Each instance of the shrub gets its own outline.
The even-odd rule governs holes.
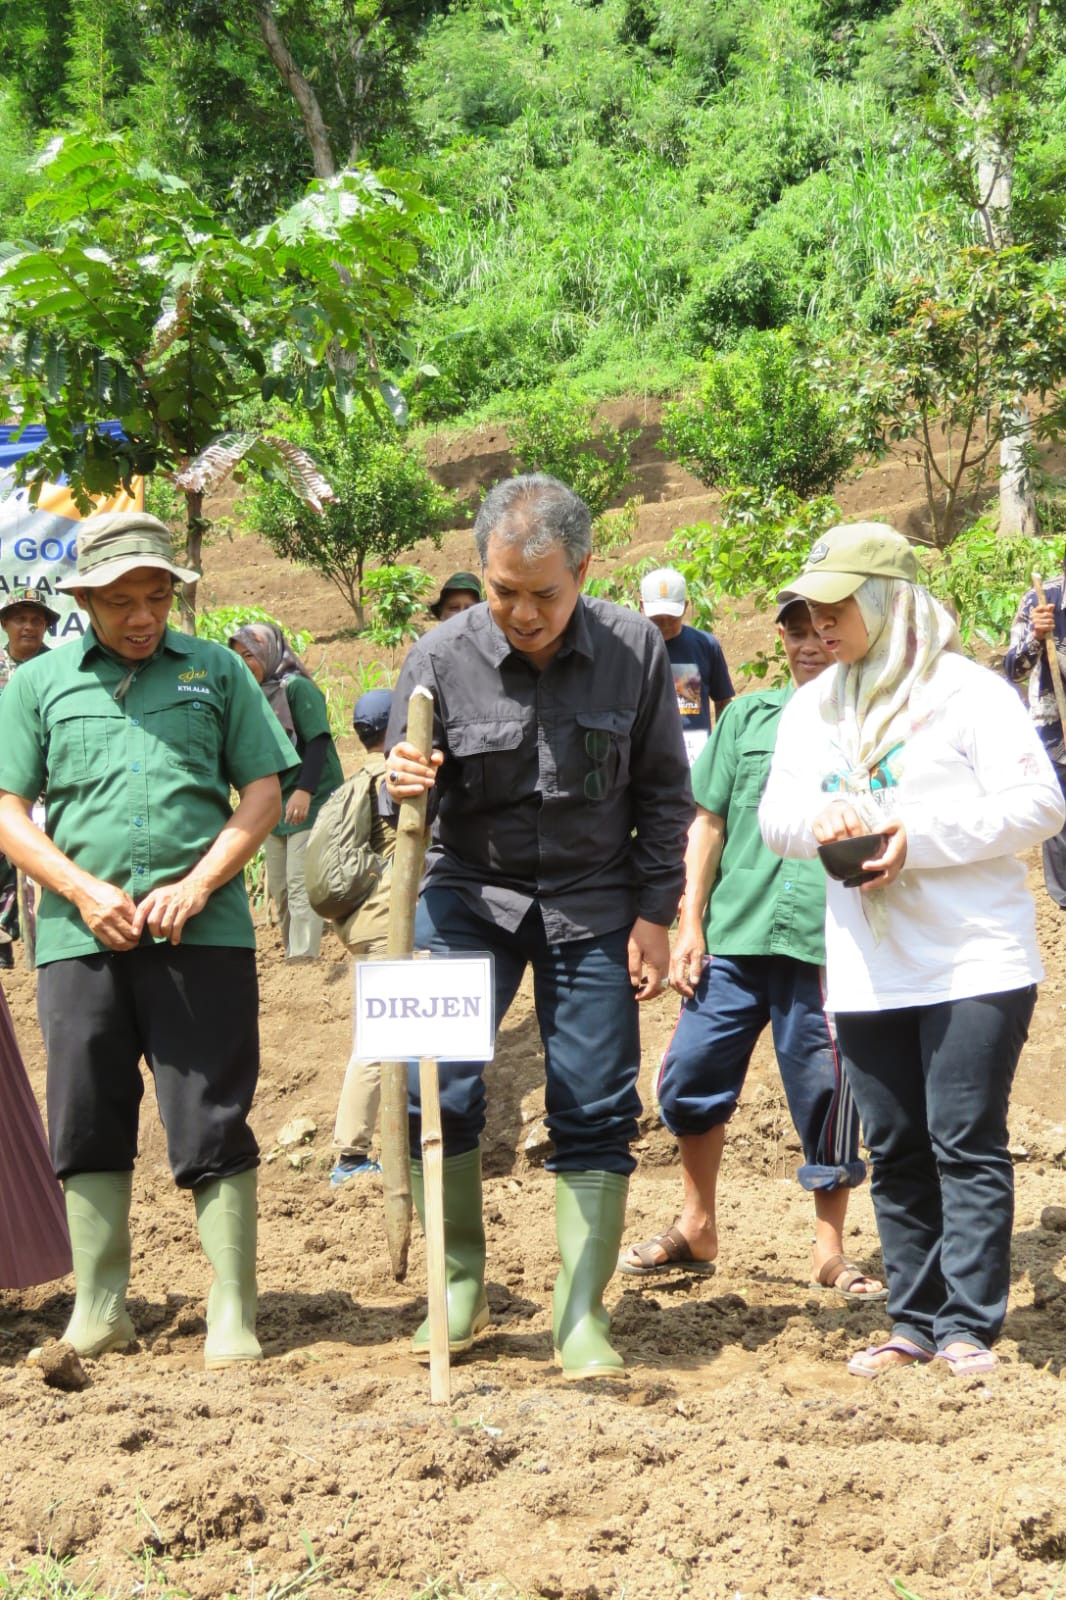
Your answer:
[[[251,623],[266,623],[280,628],[296,654],[302,656],[314,639],[312,634],[305,630],[292,630],[261,607],[234,605],[205,610],[198,613],[195,619],[196,636],[225,645],[238,629]]]
[[[924,550],[919,554],[927,585],[939,599],[950,602],[955,610],[963,643],[970,644],[975,636],[994,648],[1004,647],[1018,604],[1031,585],[1031,573],[1038,570],[1045,580],[1061,572],[1062,546],[1058,540],[1021,537],[1001,537],[996,533],[996,517],[984,517],[956,537],[947,550]]]
[[[377,644],[395,650],[408,641],[418,638],[418,629],[414,622],[415,614],[422,609],[423,597],[434,586],[431,577],[419,568],[408,565],[386,565],[368,574],[365,580],[366,595],[372,601],[373,613],[371,621],[364,631],[365,636]]]
[[[757,605],[768,606],[778,592],[799,572],[815,539],[841,517],[838,505],[826,496],[803,501],[790,490],[781,489],[766,495],[752,488],[728,492],[723,499],[721,523],[702,523],[679,529],[667,547],[666,560],[684,575],[692,593],[702,586],[712,609],[723,597],[738,598],[751,593]]]
[[[419,540],[429,538],[439,547],[442,526],[457,507],[454,498],[435,484],[423,464],[393,424],[357,414],[343,430],[337,425],[295,425],[285,432],[313,455],[335,491],[336,499],[317,515],[278,484],[267,484],[250,492],[250,521],[280,555],[312,567],[333,582],[351,606],[358,626],[362,627],[366,568],[373,560],[387,566]]]
[[[521,414],[510,425],[512,451],[524,471],[549,473],[566,483],[586,502],[594,519],[602,516],[629,476],[629,449],[640,430],[623,431],[605,422],[595,422],[595,405],[580,401],[560,385],[526,397]]]
[[[848,429],[847,413],[823,387],[796,336],[789,330],[744,336],[735,351],[711,361],[698,394],[664,410],[662,448],[682,460],[708,485],[728,488],[753,487],[768,495],[782,488],[802,497],[827,491],[853,463],[859,445]]]

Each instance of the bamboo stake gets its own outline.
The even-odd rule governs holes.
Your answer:
[[[394,1278],[402,1282],[406,1276],[410,1241],[411,1195],[409,1157],[407,1067],[405,1062],[386,1062],[381,1067],[381,1149],[385,1227]],[[427,797],[424,791],[419,797],[401,802],[392,877],[387,940],[387,956],[394,957],[412,954],[415,911],[425,849],[425,824]],[[417,686],[408,703],[407,741],[428,757],[432,745],[433,707],[431,691]]]
[[[449,1334],[446,1277],[443,1190],[443,1147],[441,1125],[438,1064],[435,1058],[422,1058],[419,1067],[422,1129],[421,1142],[423,1168],[429,1326],[431,1404],[448,1404],[450,1400]]]
[[[1064,688],[1055,635],[1053,630],[1044,640],[1045,650],[1063,736],[1066,740],[1066,692]],[[1043,605],[1047,603],[1045,597],[1040,574],[1035,571],[1030,575],[1038,604]]]

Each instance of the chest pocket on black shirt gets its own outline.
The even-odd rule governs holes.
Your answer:
[[[459,765],[450,778],[450,785],[460,792],[468,804],[477,809],[512,805],[532,792],[536,779],[535,751],[526,740],[526,727],[531,717],[526,719],[512,718],[449,723],[447,730],[449,752]]]
[[[592,803],[600,803],[628,784],[630,767],[631,731],[636,712],[613,710],[577,712],[576,717],[578,738],[576,780],[573,784],[573,791]]]

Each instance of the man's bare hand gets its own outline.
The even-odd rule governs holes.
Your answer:
[[[1030,619],[1036,639],[1042,641],[1053,634],[1055,618],[1055,605],[1051,603],[1033,605],[1030,615]]]
[[[113,950],[122,951],[134,948],[139,941],[140,931],[137,925],[137,908],[129,895],[115,886],[86,874],[73,895],[73,903],[92,935]]]
[[[434,786],[437,771],[444,759],[443,751],[434,748],[427,760],[414,746],[402,740],[391,748],[387,761],[386,780],[386,790],[390,798],[395,801],[417,797],[420,793]]]
[[[691,921],[683,916],[671,956],[669,971],[669,983],[674,990],[685,998],[693,998],[706,960],[706,944],[702,928],[698,921]]]
[[[186,922],[201,911],[207,903],[210,891],[191,875],[172,884],[156,887],[136,907],[135,926],[138,940],[146,927],[153,937],[167,940],[173,945],[178,945]]]
[[[639,917],[632,926],[628,944],[628,967],[637,1002],[643,1002],[659,995],[664,987],[670,964],[668,928]]]

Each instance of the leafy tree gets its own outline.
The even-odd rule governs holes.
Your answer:
[[[1019,149],[1039,113],[1038,88],[1054,55],[1049,47],[1066,22],[1066,7],[1061,0],[908,0],[901,13],[938,77],[937,92],[927,112],[932,131],[946,150],[957,183],[979,221],[988,248],[1008,250],[1015,242],[1015,184]],[[1000,529],[1003,534],[1036,533],[1036,498],[1031,466],[1032,423],[1023,390],[1010,403],[1004,395],[1000,402],[1001,425],[998,429]]]
[[[585,500],[594,519],[601,517],[630,475],[629,451],[640,430],[621,430],[606,422],[597,422],[595,404],[581,401],[562,386],[555,386],[525,397],[520,414],[509,424],[512,451],[523,472],[546,472],[562,480]]]
[[[698,394],[664,409],[662,447],[673,453],[710,486],[730,488],[753,487],[767,493],[783,488],[803,497],[829,490],[851,466],[860,446],[838,399],[828,394],[795,335],[787,330],[747,334],[732,352],[714,359],[707,367]]]
[[[205,494],[241,462],[282,473],[308,504],[319,508],[332,491],[292,441],[251,432],[225,433],[250,401],[287,397],[319,416],[329,402],[340,412],[350,411],[374,375],[337,359],[357,360],[367,338],[392,327],[411,302],[406,280],[415,262],[415,219],[425,202],[368,172],[350,172],[327,184],[313,184],[305,197],[271,224],[241,238],[180,180],[135,161],[122,140],[70,137],[54,142],[42,166],[43,182],[27,203],[48,228],[49,245],[0,247],[0,377],[9,407],[25,421],[45,424],[48,441],[21,461],[22,478],[36,486],[65,472],[78,502],[87,509],[91,495],[109,493],[136,474],[169,474],[186,499],[188,560],[199,566]],[[125,435],[117,439],[97,426],[108,417],[121,421]]]
[[[873,429],[871,443],[913,442],[923,471],[930,519],[937,547],[945,548],[955,536],[962,497],[978,491],[1005,436],[1016,429],[1016,400],[1019,393],[1046,397],[1066,376],[1066,307],[1062,296],[1048,287],[1026,251],[971,248],[953,257],[934,278],[916,278],[904,286],[896,301],[892,331],[871,346],[861,341],[856,348],[856,396]],[[1053,409],[1042,423],[1047,432],[1059,431],[1063,420]]]
[[[264,481],[249,498],[249,515],[253,524],[279,554],[313,568],[334,583],[349,604],[360,628],[364,621],[364,605],[369,578],[365,570],[373,561],[393,568],[401,555],[422,539],[429,538],[439,547],[442,527],[456,509],[453,497],[439,488],[394,425],[367,417],[353,417],[344,430],[333,425],[292,427],[288,431],[297,446],[311,450],[335,490],[336,498],[318,515],[286,493],[282,485]]]

